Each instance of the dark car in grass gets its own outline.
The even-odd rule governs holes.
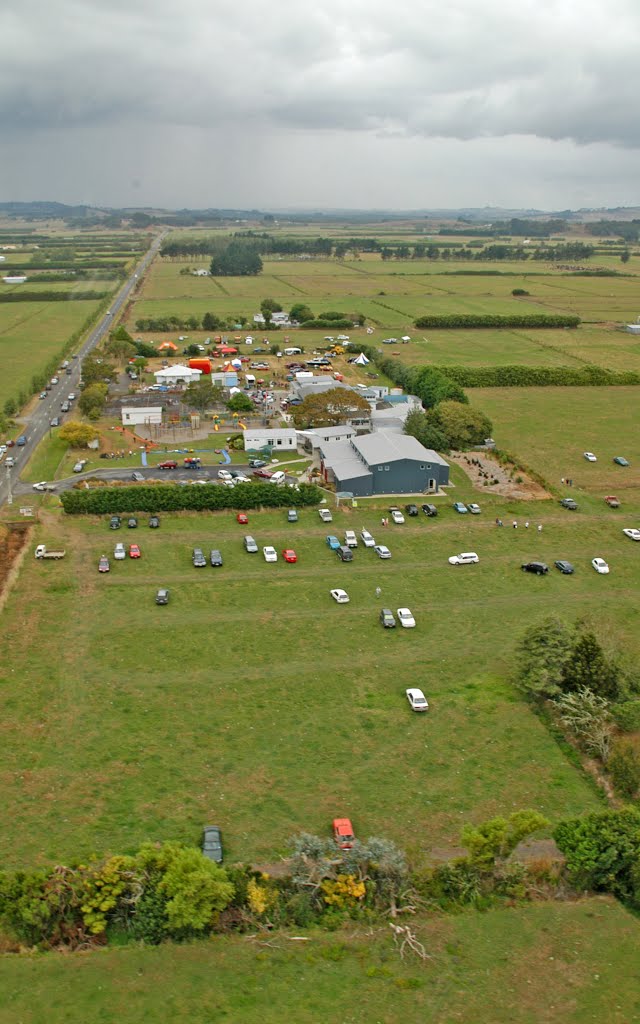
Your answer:
[[[381,623],[384,628],[394,628],[396,625],[396,621],[394,616],[391,610],[383,608],[380,612],[379,618]]]
[[[345,545],[341,545],[336,549],[336,553],[339,559],[344,562],[348,562],[353,560],[353,554],[352,549]]]
[[[223,559],[220,551],[216,549],[212,549],[210,552],[210,563],[212,567],[219,567],[223,565]]]
[[[438,511],[436,505],[425,503],[421,505],[423,513],[429,517],[434,517],[438,515]]]
[[[414,516],[418,516],[419,512],[418,507],[414,504],[406,504],[405,507],[405,511],[407,515],[412,517]]]
[[[544,563],[535,561],[529,562],[521,565],[521,569],[526,572],[539,575],[544,575],[548,574],[549,570],[548,566]]]
[[[115,530],[121,528],[121,517],[117,515],[111,516],[109,525],[111,529]]]
[[[220,828],[216,826],[206,826],[203,833],[202,852],[203,856],[212,861],[219,864],[222,863],[223,859],[222,833]]]
[[[150,528],[154,529],[160,527],[160,520],[158,516],[152,515],[149,519],[148,524]]]
[[[207,563],[204,555],[202,550],[198,548],[194,548],[192,554],[192,560],[194,567],[205,567]]]
[[[554,563],[555,567],[563,574],[574,574],[574,569],[573,564],[565,560],[556,560]]]
[[[169,590],[165,588],[159,588],[156,593],[155,601],[157,605],[167,605],[169,602]]]
[[[133,529],[137,528],[138,524],[137,518],[134,516],[132,516],[128,518],[127,525],[128,528]]]

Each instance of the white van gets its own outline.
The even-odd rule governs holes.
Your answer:
[[[286,476],[284,472],[280,470],[278,470],[271,475],[270,480],[271,483],[279,484],[283,484],[285,482]]]
[[[284,348],[284,356],[290,356],[302,354],[302,350],[297,347]]]
[[[256,381],[255,375],[251,374],[245,374],[245,381],[247,385],[251,387],[255,387]]]

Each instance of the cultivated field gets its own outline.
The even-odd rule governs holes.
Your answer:
[[[606,899],[586,899],[576,903],[545,904],[424,920],[412,918],[411,923],[431,958],[400,960],[386,926],[378,926],[334,933],[312,932],[305,943],[271,935],[264,944],[240,935],[182,946],[112,949],[86,956],[6,957],[0,962],[0,1024],[39,1024],[44,1020],[56,1024],[78,1019],[90,1024],[120,1020],[135,1024],[172,1020],[176,1024],[207,1024],[220,1018],[232,1024],[280,1024],[284,1017],[299,1024],[344,1020],[357,1024],[437,1024],[482,1021],[486,1024],[586,1024],[631,1024],[639,1019],[640,987],[637,974],[638,922],[614,902]]]

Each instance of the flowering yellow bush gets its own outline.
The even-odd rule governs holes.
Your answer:
[[[269,909],[274,906],[277,899],[277,895],[265,885],[260,885],[255,879],[251,879],[248,883],[247,888],[247,899],[250,910],[257,915],[262,915]],[[263,875],[263,879],[267,880],[268,876]]]
[[[354,906],[358,901],[363,899],[366,893],[365,883],[356,879],[354,875],[339,874],[336,880],[325,879],[321,885],[324,901],[329,905],[339,907]]]

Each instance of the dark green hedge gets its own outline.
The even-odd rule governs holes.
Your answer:
[[[324,318],[320,317],[315,319],[303,322],[300,327],[303,329],[330,329],[349,328],[353,327],[353,320],[348,318],[334,319],[336,318]]]
[[[250,510],[265,507],[301,507],[319,504],[322,498],[321,490],[314,485],[301,484],[298,490],[269,483],[247,483],[231,488],[212,483],[208,485],[164,485],[121,487],[98,487],[94,489],[71,490],[61,493],[62,505],[66,514],[121,514],[141,512],[152,513],[168,511],[202,511],[224,509]]]
[[[579,368],[565,367],[534,367],[515,365],[493,367],[476,367],[454,366],[432,367],[447,378],[464,388],[487,387],[571,386],[619,386],[640,384],[640,374],[634,371],[611,371],[595,366],[587,365]]]
[[[111,293],[107,291],[81,291],[77,290],[71,291],[35,291],[21,290],[0,295],[0,303],[21,302],[53,302],[87,300],[96,301],[102,299]]]
[[[507,315],[475,314],[453,314],[451,315],[425,315],[415,320],[415,327],[419,329],[456,329],[461,328],[472,329],[505,328],[576,328],[580,322],[580,318],[576,316],[537,314]]]

